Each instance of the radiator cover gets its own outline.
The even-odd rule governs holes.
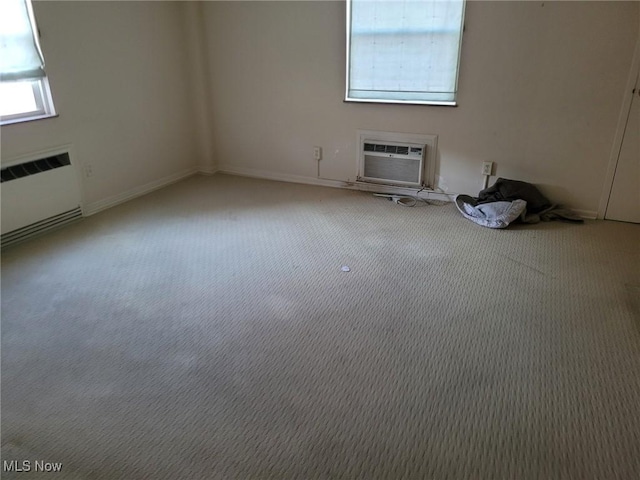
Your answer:
[[[4,247],[78,219],[82,217],[81,195],[76,171],[68,151],[56,151],[23,158],[2,167],[1,198],[1,223],[2,245]]]

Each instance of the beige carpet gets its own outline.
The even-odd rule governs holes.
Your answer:
[[[30,459],[64,463],[63,474],[47,474],[48,478],[143,479],[640,479],[640,225],[590,221],[583,225],[552,223],[490,231],[463,219],[452,205],[405,208],[364,193],[216,175],[194,177],[5,252],[2,259],[2,424],[3,460],[16,459],[16,452],[35,452]]]

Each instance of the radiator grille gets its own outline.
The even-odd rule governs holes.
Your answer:
[[[82,219],[82,212],[80,207],[59,214],[19,229],[12,231],[1,236],[1,248],[3,249],[9,246],[14,245],[26,240],[76,221]]]
[[[4,168],[1,170],[0,179],[0,183],[16,180],[20,178],[69,165],[71,164],[68,152],[60,154]]]

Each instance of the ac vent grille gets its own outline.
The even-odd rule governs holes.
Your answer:
[[[5,234],[1,235],[1,248],[4,249],[8,247],[22,242],[40,235],[46,232],[54,230],[71,223],[82,219],[82,211],[80,206],[71,210],[51,217]]]
[[[370,143],[364,143],[364,152],[372,152],[385,153],[399,155],[409,155],[409,153],[420,154],[422,153],[422,148],[418,147],[413,147],[409,148],[408,146],[404,145],[378,144]]]
[[[71,164],[68,152],[57,155],[3,168],[0,173],[0,183],[16,180],[20,178],[40,173],[46,171],[67,166]]]

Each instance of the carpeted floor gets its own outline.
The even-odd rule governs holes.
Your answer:
[[[217,175],[195,177],[88,218],[82,222],[2,253],[2,460],[30,460],[33,473],[34,461],[63,462],[63,474],[3,473],[3,478],[157,479],[640,479],[640,226],[599,220],[580,225],[554,223],[515,227],[502,231],[484,229],[462,218],[453,205],[406,208],[365,193]]]

